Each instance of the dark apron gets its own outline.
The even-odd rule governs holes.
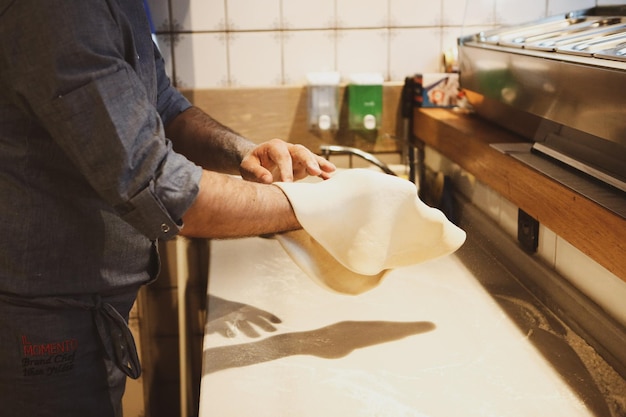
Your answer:
[[[127,323],[129,312],[138,294],[136,289],[111,296],[42,297],[30,298],[0,294],[0,413],[3,417],[72,416],[122,417],[121,400],[124,392],[126,377],[139,378],[141,369],[133,337]]]

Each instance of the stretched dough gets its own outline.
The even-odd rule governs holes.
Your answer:
[[[388,270],[384,270],[374,275],[361,274],[346,267],[336,259],[321,245],[314,240],[304,229],[277,235],[275,237],[295,263],[315,282],[323,287],[339,293],[355,295],[365,292],[377,286]]]
[[[465,232],[449,221],[442,212],[423,203],[418,197],[415,185],[407,180],[366,169],[350,169],[337,172],[330,180],[314,183],[300,182],[292,183],[276,182],[288,198],[303,229],[275,236],[289,255],[315,282],[331,290],[348,294],[358,294],[375,287],[389,269],[419,263],[452,253],[464,243],[466,237]]]

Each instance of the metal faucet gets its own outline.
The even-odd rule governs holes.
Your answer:
[[[361,150],[357,148],[337,145],[321,145],[320,148],[323,156],[328,160],[331,154],[344,154],[355,155],[365,160],[378,167],[387,174],[396,176],[396,174],[383,162],[373,155],[367,152]]]

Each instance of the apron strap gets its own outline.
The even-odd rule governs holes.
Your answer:
[[[114,307],[110,304],[102,301],[101,297],[97,294],[95,302],[95,320],[97,329],[104,348],[108,355],[115,363],[119,369],[132,379],[137,379],[141,374],[141,367],[134,339],[126,321]]]

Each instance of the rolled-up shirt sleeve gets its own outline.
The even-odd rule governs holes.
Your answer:
[[[151,240],[171,238],[182,226],[182,217],[197,195],[202,169],[172,150],[171,142],[165,137],[163,124],[190,106],[187,100],[171,86],[164,72],[161,54],[138,55],[140,48],[129,42],[124,32],[130,30],[124,16],[103,6],[101,2],[73,2],[73,10],[55,10],[59,17],[55,24],[74,25],[73,30],[56,31],[49,25],[41,28],[44,34],[20,40],[20,47],[28,48],[31,56],[38,56],[39,65],[36,69],[21,61],[27,72],[16,77],[16,94],[27,103],[26,107],[35,114],[41,124],[99,196],[109,204],[125,220]],[[150,58],[155,69],[146,70],[139,61]],[[152,79],[153,91],[142,77]]]
[[[180,219],[195,197],[202,170],[172,150],[171,142],[164,137],[162,120],[156,110],[146,98],[143,89],[138,85],[133,72],[122,66],[118,71],[99,78],[67,94],[59,96],[47,104],[41,114],[49,130],[66,151],[98,193],[113,206],[120,215],[137,229],[151,239],[167,238],[176,233],[181,225]]]

